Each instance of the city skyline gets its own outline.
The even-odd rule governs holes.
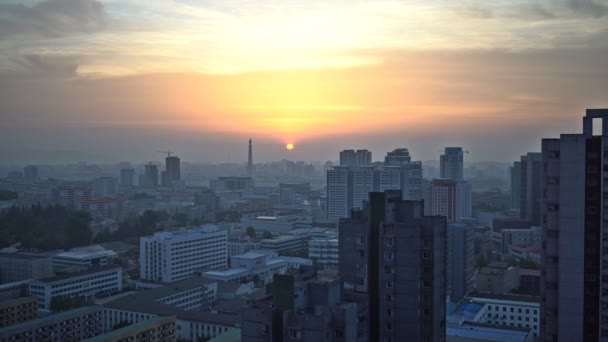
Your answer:
[[[331,153],[348,147],[344,137],[356,138],[361,146],[378,152],[404,146],[423,159],[430,159],[443,146],[462,146],[471,151],[470,160],[513,159],[524,151],[541,149],[537,137],[581,130],[576,115],[586,108],[602,107],[602,89],[606,89],[608,62],[604,57],[608,51],[606,15],[608,8],[604,1],[588,0],[529,3],[525,1],[484,3],[477,1],[450,3],[441,1],[415,2],[385,1],[312,2],[302,6],[293,1],[256,3],[175,2],[43,0],[18,4],[9,0],[1,3],[0,81],[2,113],[0,152],[13,162],[44,162],[43,156],[63,161],[91,161],[150,160],[157,149],[171,147],[188,160],[217,162],[242,160],[240,144],[250,137],[256,141],[256,160],[263,161],[291,156],[300,160],[327,160]],[[292,142],[296,148],[289,153],[284,146]]]

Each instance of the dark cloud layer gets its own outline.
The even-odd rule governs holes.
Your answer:
[[[0,38],[17,37],[21,36],[30,37],[56,37],[76,34],[97,32],[105,28],[107,24],[107,16],[103,4],[96,0],[45,0],[30,7],[22,4],[0,4]]]
[[[557,19],[565,16],[574,17],[589,17],[600,18],[608,15],[608,0],[563,0],[561,1],[552,1],[550,5],[544,5],[540,3],[532,1],[529,3],[512,7],[508,12],[502,12],[486,5],[480,4],[469,5],[458,9],[458,12],[467,17],[490,19],[488,18],[506,17],[535,20]]]

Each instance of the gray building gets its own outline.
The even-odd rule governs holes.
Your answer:
[[[387,191],[383,193],[370,193],[370,200],[361,211],[354,211],[351,218],[340,220],[339,228],[340,254],[339,272],[344,282],[345,300],[358,302],[358,319],[360,323],[358,334],[358,341],[445,341],[446,287],[446,218],[436,216],[424,216],[422,202],[402,200],[400,191]]]
[[[135,185],[135,170],[130,168],[124,168],[120,170],[120,185],[126,187],[130,187]]]
[[[521,157],[520,202],[520,218],[523,219],[528,220],[534,225],[540,225],[541,221],[541,198],[542,194],[541,190],[542,174],[542,160],[541,153],[529,153],[526,155]]]
[[[0,341],[79,341],[97,336],[102,333],[102,307],[86,306],[37,319],[24,322],[16,325],[0,328]]]
[[[341,278],[317,277],[315,269],[311,267],[304,267],[297,273],[281,275],[274,275],[272,286],[272,294],[262,298],[249,301],[241,313],[241,341],[355,341],[357,334],[357,304],[343,302],[343,292]]]
[[[371,151],[365,150],[344,150],[340,152],[340,166],[345,166],[353,168],[357,168],[363,166],[367,166],[371,165],[372,161],[372,155]]]
[[[448,226],[448,237],[447,272],[448,288],[450,291],[450,301],[455,302],[460,301],[463,297],[473,289],[475,280],[474,276],[475,260],[475,251],[474,228],[462,223],[453,223]]]
[[[511,200],[511,208],[516,210],[520,210],[521,196],[521,161],[515,161],[510,168],[510,178]]]
[[[561,134],[559,139],[542,139],[542,160],[544,172],[542,179],[543,200],[542,205],[543,222],[542,229],[543,249],[541,259],[541,337],[541,341],[608,341],[608,294],[606,290],[608,283],[608,265],[605,261],[608,256],[608,236],[605,229],[608,225],[605,208],[608,189],[606,174],[608,163],[608,109],[588,109],[583,119],[583,134]],[[593,129],[594,119],[601,122],[601,133],[594,135]]]
[[[150,187],[154,187],[158,186],[159,177],[158,172],[158,166],[153,164],[151,162],[145,165],[144,185]]]
[[[464,153],[461,147],[445,147],[445,153],[440,156],[440,178],[449,179],[459,182],[464,180]]]
[[[180,181],[181,179],[180,158],[176,156],[169,156],[165,158],[166,168],[166,178],[168,185],[172,185],[173,182]]]
[[[39,180],[39,176],[38,169],[36,166],[32,165],[27,165],[24,169],[24,174],[23,172],[24,177],[24,181],[27,183],[33,183]]]
[[[51,258],[46,256],[20,254],[16,253],[0,253],[0,283],[8,283],[28,279],[40,279],[54,276],[53,266]]]

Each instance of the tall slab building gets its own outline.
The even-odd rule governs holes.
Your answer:
[[[608,221],[608,211],[604,202],[608,197],[608,109],[588,109],[583,120],[583,134],[562,134],[559,139],[542,139],[542,235],[543,243],[541,285],[541,341],[608,341],[608,262]],[[593,122],[596,118],[602,121],[600,135],[593,135]],[[524,170],[522,162],[522,175]]]
[[[351,218],[341,219],[339,226],[339,272],[344,282],[345,300],[357,302],[359,327],[358,341],[445,341],[446,287],[446,218],[437,216],[424,216],[422,201],[409,201],[401,199],[402,191],[370,192],[370,198],[362,210],[354,210]]]

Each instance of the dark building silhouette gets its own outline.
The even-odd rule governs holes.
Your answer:
[[[559,139],[542,139],[542,194],[542,236],[543,242],[541,282],[541,341],[608,341],[608,291],[606,286],[608,278],[608,233],[604,230],[608,225],[605,206],[608,192],[607,184],[608,158],[608,109],[588,109],[583,119],[583,134],[562,134]],[[602,120],[601,135],[593,136],[593,119]]]
[[[521,168],[520,173],[521,177],[520,182],[520,218],[523,219],[528,220],[534,225],[541,225],[541,203],[542,161],[542,157],[541,153],[529,153],[526,155],[521,157],[520,166]]]
[[[167,185],[172,185],[176,181],[180,181],[181,179],[180,162],[180,158],[176,156],[169,156],[165,158],[166,170],[166,179]]]
[[[437,216],[423,216],[423,201],[411,201],[401,200],[401,191],[387,191],[383,193],[375,192],[370,193],[370,200],[366,202],[362,210],[353,210],[352,217],[340,220],[339,227],[340,258],[339,271],[344,283],[345,299],[358,303],[359,341],[445,341],[446,287],[446,218]]]
[[[150,162],[150,163],[145,165],[145,171],[144,182],[146,186],[154,187],[158,186],[158,166],[153,164]]]
[[[357,304],[343,302],[342,280],[338,277],[317,277],[316,272],[313,267],[303,267],[297,274],[274,274],[271,286],[271,294],[265,297],[249,301],[241,313],[241,341],[313,341],[346,342],[355,341],[357,332]]]

